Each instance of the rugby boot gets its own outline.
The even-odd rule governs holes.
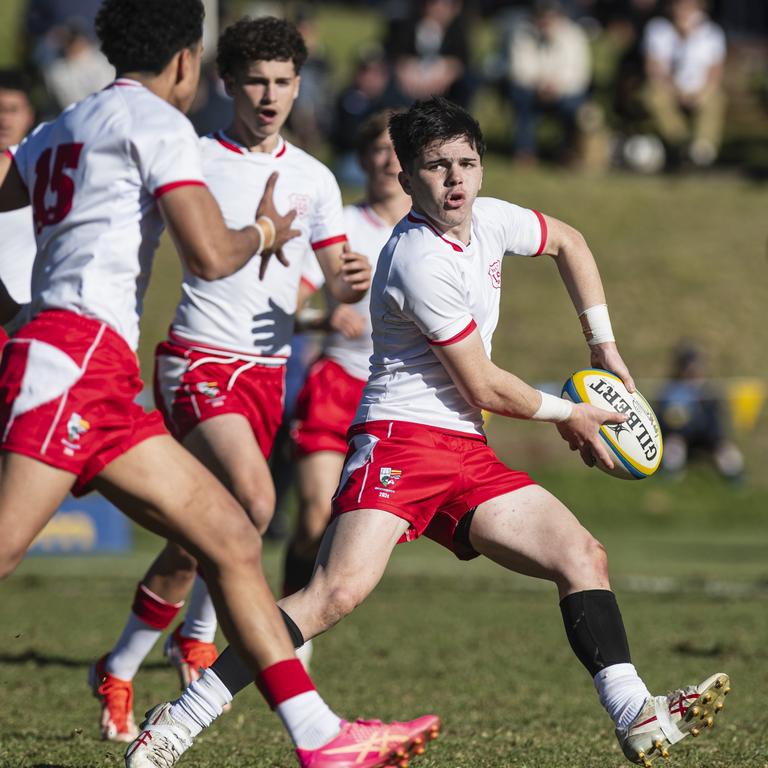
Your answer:
[[[315,750],[296,749],[296,752],[301,768],[408,768],[410,758],[424,753],[428,741],[437,737],[440,727],[439,717],[427,714],[413,721],[385,723],[379,720],[357,720],[353,722],[342,721],[341,731],[332,741]]]
[[[214,643],[209,643],[186,637],[181,634],[182,625],[179,625],[167,639],[164,646],[164,655],[176,669],[179,675],[181,688],[183,690],[191,683],[199,679],[201,672],[213,664],[218,656],[218,652]]]
[[[129,742],[136,738],[138,733],[132,710],[133,706],[133,687],[131,681],[120,679],[108,673],[105,666],[107,655],[103,655],[89,668],[89,683],[93,694],[100,702],[100,735],[103,740],[122,742]]]
[[[723,709],[725,697],[730,691],[729,676],[723,673],[716,673],[698,685],[693,685],[673,691],[665,696],[659,696],[648,699],[639,714],[628,728],[615,731],[625,756],[632,762],[649,768],[656,757],[668,758],[670,749],[689,734],[695,738],[706,728],[712,728],[717,714]]]
[[[171,703],[167,702],[155,707],[147,713],[141,732],[129,746],[125,754],[125,768],[170,768],[175,765],[181,756],[193,744],[193,739],[188,728],[170,715]]]

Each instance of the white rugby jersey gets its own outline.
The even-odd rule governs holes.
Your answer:
[[[323,354],[341,365],[348,374],[356,378],[364,380],[368,378],[370,357],[373,351],[370,316],[370,289],[360,301],[349,306],[365,319],[365,329],[363,334],[353,339],[349,339],[339,332],[331,332],[326,340]],[[345,206],[344,211],[344,219],[351,250],[367,257],[374,270],[381,250],[386,244],[392,232],[392,227],[383,220],[366,204]],[[339,303],[327,291],[326,302],[331,312]]]
[[[68,310],[107,322],[134,350],[137,346],[142,302],[163,223],[156,199],[180,185],[204,185],[198,139],[190,122],[183,114],[134,80],[118,79],[110,86],[65,110],[56,120],[39,126],[20,144],[14,160],[31,198],[38,255],[33,268],[31,290],[33,315],[48,308]]]
[[[492,336],[499,318],[501,259],[506,253],[533,257],[544,250],[547,235],[545,220],[540,213],[492,198],[479,198],[474,202],[469,246],[437,231],[424,215],[412,211],[398,224],[381,253],[371,288],[371,311],[373,350],[369,378],[353,423],[383,420],[403,421],[474,434],[483,434],[481,411],[468,404],[431,348],[459,342],[477,328],[490,358]]]
[[[207,281],[185,272],[181,297],[172,326],[173,335],[188,343],[221,349],[273,364],[283,364],[290,353],[298,289],[307,253],[346,240],[339,187],[331,171],[310,155],[280,138],[273,153],[251,152],[221,132],[201,139],[205,179],[221,208],[228,227],[238,229],[252,224],[268,178],[273,171],[280,173],[273,193],[277,211],[286,212],[292,208],[298,212],[292,226],[302,233],[285,244],[283,251],[291,266],[285,267],[272,257],[263,280],[259,279],[260,257],[254,258],[236,273],[220,280]]]

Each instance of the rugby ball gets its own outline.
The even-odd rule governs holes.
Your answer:
[[[596,407],[627,414],[628,420],[621,424],[606,424],[601,427],[600,434],[612,454],[614,469],[610,470],[598,460],[597,466],[608,474],[623,479],[637,480],[646,478],[655,473],[660,465],[663,448],[662,436],[658,421],[650,405],[638,391],[630,394],[619,377],[608,371],[597,369],[586,369],[574,373],[564,384],[561,396],[577,403],[588,403]]]

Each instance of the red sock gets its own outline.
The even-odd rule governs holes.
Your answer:
[[[257,686],[271,708],[275,709],[283,702],[300,694],[315,690],[314,684],[299,660],[293,658],[278,662],[262,670],[256,681]]]
[[[138,584],[131,610],[135,616],[151,627],[158,630],[164,630],[170,625],[183,605],[184,601],[174,604],[167,602],[147,588],[142,582]]]

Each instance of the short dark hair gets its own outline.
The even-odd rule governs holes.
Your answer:
[[[388,130],[389,123],[391,118],[394,114],[399,114],[405,111],[403,108],[391,108],[377,111],[368,116],[359,127],[356,133],[355,140],[355,146],[358,154],[364,153],[372,145],[373,145],[381,134]]]
[[[104,0],[96,18],[95,24],[102,51],[119,74],[134,71],[158,74],[166,67],[176,53],[185,48],[190,48],[201,40],[203,32],[204,8],[202,0]]]
[[[442,143],[458,138],[465,138],[483,159],[486,147],[479,123],[463,108],[442,97],[434,96],[428,99],[415,101],[406,112],[392,115],[389,121],[389,130],[398,159],[403,169],[409,170],[420,153],[429,145],[436,141]]]
[[[0,89],[4,90],[19,91],[28,95],[31,87],[29,82],[22,70],[16,69],[0,69]]]
[[[257,61],[292,61],[297,75],[305,62],[308,54],[304,39],[294,24],[285,20],[270,16],[254,18],[245,17],[226,28],[218,40],[217,65],[221,78],[237,81],[245,72],[251,63]]]

